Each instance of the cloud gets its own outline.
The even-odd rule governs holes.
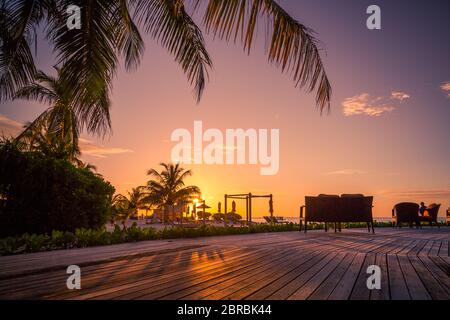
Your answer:
[[[414,190],[392,191],[387,191],[382,193],[386,194],[391,195],[399,197],[418,198],[433,198],[446,199],[450,198],[450,189],[426,189],[424,190]]]
[[[378,105],[379,98],[371,99],[369,93],[362,93],[362,94],[348,98],[346,98],[342,104],[344,108],[343,112],[345,116],[363,115],[374,116],[379,116],[384,113],[393,111],[395,108],[389,105]]]
[[[23,129],[23,124],[0,114],[0,136],[4,136],[11,137],[18,135]]]
[[[404,92],[398,91],[393,91],[389,97],[380,96],[373,98],[367,93],[362,93],[358,95],[351,97],[345,99],[342,103],[343,109],[344,116],[365,115],[375,117],[380,116],[385,113],[391,112],[396,109],[396,106],[400,103],[410,98],[410,95]]]
[[[443,83],[442,84],[440,87],[443,92],[450,98],[450,81],[447,81]]]
[[[82,154],[83,155],[87,155],[99,158],[104,158],[109,155],[118,154],[129,153],[133,152],[132,150],[124,148],[112,147],[108,147],[100,145],[95,144],[93,141],[87,139],[81,138],[80,137],[79,142],[80,147]]]
[[[365,172],[361,170],[355,169],[341,169],[343,170],[338,170],[325,173],[323,174],[328,175],[354,175],[365,174]]]
[[[399,91],[393,91],[391,94],[391,99],[398,100],[402,102],[405,100],[409,99],[411,97],[407,93]]]

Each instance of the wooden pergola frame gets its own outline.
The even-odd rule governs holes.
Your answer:
[[[246,220],[247,224],[251,224],[252,222],[252,199],[255,198],[269,198],[269,209],[272,223],[273,221],[273,196],[272,194],[266,195],[255,195],[251,193],[247,193],[249,194],[225,194],[224,197],[224,206],[225,218],[226,220],[227,208],[227,203],[228,199],[246,200]]]

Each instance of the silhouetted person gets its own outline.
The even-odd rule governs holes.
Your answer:
[[[423,216],[425,212],[425,211],[427,208],[424,203],[425,202],[421,202],[420,205],[419,212],[421,216]]]

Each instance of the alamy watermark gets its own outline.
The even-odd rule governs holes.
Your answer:
[[[377,265],[371,265],[367,267],[366,273],[370,275],[367,280],[366,283],[368,289],[371,290],[380,290],[381,288],[381,268]]]
[[[66,20],[66,25],[69,30],[77,29],[81,29],[81,8],[75,5],[71,5],[67,7],[66,12],[68,15],[67,22]]]
[[[183,128],[179,128],[174,130],[171,135],[171,141],[178,142],[172,149],[171,154],[171,158],[172,162],[186,164],[226,165],[243,164],[260,165],[260,175],[276,175],[279,170],[279,140],[280,136],[279,129],[226,129],[224,134],[220,129],[212,128],[203,131],[203,121],[194,121],[193,133],[187,129]]]
[[[371,5],[367,8],[366,13],[371,15],[367,18],[366,25],[369,30],[381,30],[381,8],[377,5]]]
[[[67,278],[66,283],[66,285],[69,290],[73,290],[75,289],[80,290],[81,288],[81,270],[79,266],[77,265],[69,265],[67,268],[66,273],[71,275]]]

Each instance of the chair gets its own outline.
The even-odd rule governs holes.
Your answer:
[[[429,222],[430,226],[432,226],[433,222],[438,226],[438,229],[440,227],[438,222],[437,219],[439,210],[441,205],[439,204],[432,204],[427,207],[426,212],[428,212],[428,216],[420,216],[418,217],[420,222]]]
[[[302,230],[303,220],[305,224],[305,234],[307,231],[307,225],[308,221],[315,222],[325,222],[325,231],[328,232],[327,222],[336,222],[333,220],[336,220],[338,215],[339,202],[339,196],[329,195],[319,195],[318,197],[314,197],[308,196],[305,197],[305,205],[300,207],[300,231]],[[335,226],[335,232],[336,230],[336,224]],[[304,213],[304,209],[305,211],[305,216]]]
[[[414,222],[417,228],[421,227],[420,226],[419,213],[418,215],[419,209],[419,204],[415,203],[404,202],[396,204],[392,210],[392,219],[393,227],[401,227],[401,223],[408,223],[411,228]]]
[[[339,230],[340,228],[340,222],[366,222],[368,227],[368,231],[374,233],[374,227],[372,214],[373,202],[373,196],[367,197],[363,195],[347,195],[343,194],[341,197],[341,218],[339,222]]]
[[[450,226],[450,206],[447,210],[446,214],[447,216],[447,226]]]

